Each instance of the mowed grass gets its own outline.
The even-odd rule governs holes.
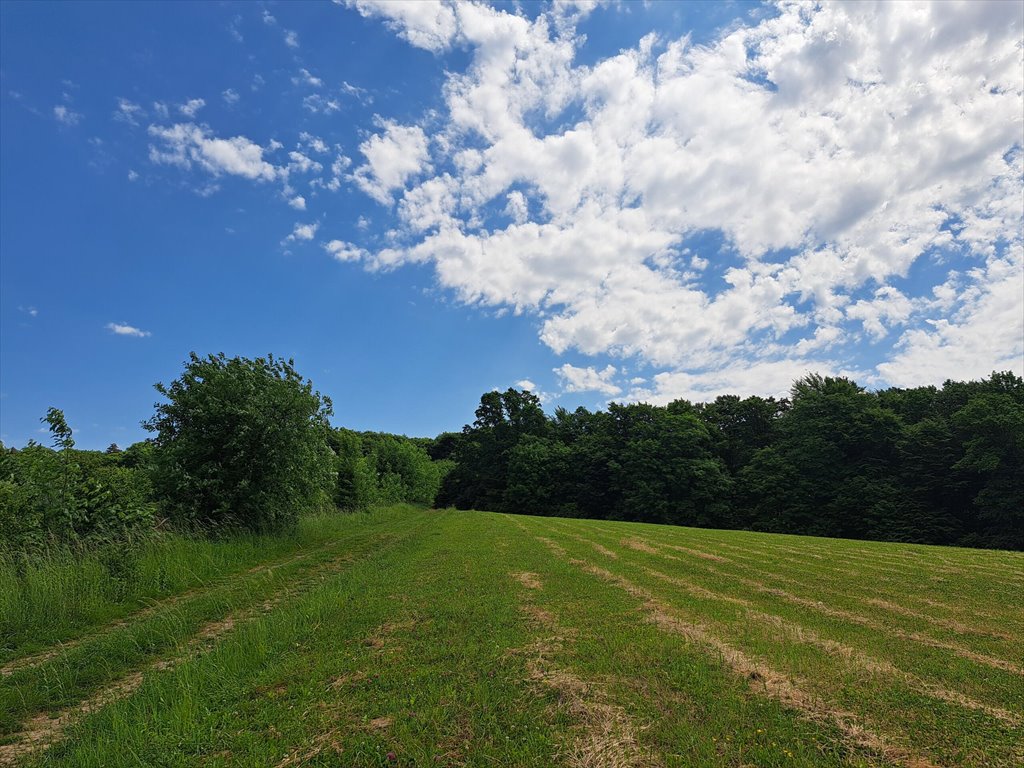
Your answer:
[[[267,548],[266,559],[224,559],[224,565],[149,601],[112,601],[71,627],[53,626],[49,637],[43,619],[10,653],[0,683],[0,763],[81,766],[547,766],[1018,766],[1024,764],[1024,555],[619,523],[403,508],[307,521],[309,544]]]

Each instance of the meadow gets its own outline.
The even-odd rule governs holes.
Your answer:
[[[290,536],[244,536],[218,541],[166,535],[132,552],[130,563],[108,554],[36,557],[30,565],[0,561],[0,764],[40,766],[702,766],[1018,766],[1024,764],[1024,554],[603,521],[433,510],[402,505],[367,513],[305,517]]]

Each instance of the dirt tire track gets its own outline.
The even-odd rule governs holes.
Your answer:
[[[941,768],[938,764],[897,744],[892,743],[890,739],[865,727],[856,715],[828,704],[808,693],[806,684],[798,678],[785,676],[720,639],[701,625],[684,620],[674,614],[670,606],[663,603],[647,590],[622,577],[584,560],[568,556],[565,550],[554,542],[536,536],[555,554],[584,571],[616,586],[640,600],[648,620],[664,631],[681,636],[695,643],[716,651],[730,669],[747,680],[752,692],[763,694],[800,713],[809,720],[833,724],[851,745],[908,768]]]

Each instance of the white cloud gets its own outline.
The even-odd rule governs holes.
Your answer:
[[[284,41],[287,46],[294,48],[299,48],[299,43],[297,32],[290,30],[284,30]]]
[[[118,98],[118,106],[113,115],[115,120],[126,123],[133,126],[139,125],[139,120],[145,117],[146,113],[144,109],[139,105],[123,98]]]
[[[523,224],[529,219],[529,207],[526,199],[522,192],[518,190],[514,190],[507,195],[507,202],[505,210],[506,214],[517,224]]]
[[[455,8],[440,2],[387,2],[380,0],[346,0],[349,7],[356,7],[362,14],[382,16],[388,20],[389,26],[405,39],[415,46],[436,52],[443,51],[451,45],[455,38],[458,28]]]
[[[293,172],[304,173],[321,171],[323,167],[320,163],[297,151],[290,151],[289,158],[288,171]]]
[[[229,23],[228,28],[229,33],[234,40],[239,43],[244,42],[244,38],[239,28],[242,22],[242,18],[240,15],[236,15],[233,20]]]
[[[364,260],[368,255],[367,251],[351,243],[339,240],[332,240],[324,245],[325,250],[338,260],[344,262]]]
[[[360,145],[360,150],[367,161],[354,172],[355,183],[365,192],[379,202],[385,205],[391,203],[391,194],[395,189],[402,188],[410,178],[427,169],[429,156],[427,138],[420,126],[404,126],[388,121],[383,124],[383,133],[373,135]]]
[[[63,105],[58,105],[53,108],[53,113],[56,120],[61,123],[67,125],[76,125],[80,122],[82,115]]]
[[[379,17],[411,44],[437,53],[457,45],[469,51],[470,65],[446,76],[444,111],[429,143],[422,129],[389,122],[360,146],[365,161],[352,175],[357,186],[384,205],[400,194],[389,246],[362,259],[372,269],[415,263],[432,264],[440,284],[465,302],[537,313],[541,339],[554,350],[637,359],[666,369],[653,380],[651,396],[717,392],[719,386],[781,391],[806,370],[845,371],[863,356],[851,344],[866,337],[880,366],[862,373],[885,383],[960,373],[951,360],[973,371],[1020,362],[1024,268],[1009,269],[1022,240],[1021,132],[1024,120],[1021,20],[1014,4],[780,4],[773,18],[727,28],[706,45],[652,37],[592,65],[578,64],[573,10],[549,9],[530,19],[477,3],[405,4],[353,1],[363,15]],[[905,282],[913,265],[937,252],[967,263],[923,286]],[[690,237],[708,231],[722,236],[724,248],[686,250]],[[495,209],[512,220],[495,223]]]
[[[285,242],[302,241],[309,241],[313,239],[319,227],[319,222],[315,222],[310,224],[306,224],[296,223],[292,233],[285,238]]]
[[[303,107],[307,110],[315,114],[329,114],[341,110],[341,104],[337,99],[330,97],[326,97],[320,94],[309,94],[303,98]]]
[[[215,175],[227,174],[263,181],[273,180],[280,175],[281,169],[263,159],[264,148],[243,136],[224,139],[213,137],[207,128],[188,123],[165,127],[150,125],[149,135],[159,141],[162,146],[151,145],[149,155],[151,161],[160,164],[169,164],[188,169],[196,165]]]
[[[522,379],[515,383],[516,388],[522,390],[529,392],[535,392],[537,389],[537,385],[529,379]]]
[[[594,391],[609,396],[615,396],[620,394],[623,390],[612,381],[618,372],[616,367],[609,365],[600,371],[591,366],[583,368],[574,366],[568,363],[554,369],[560,380],[563,391],[569,393]]]
[[[877,340],[888,334],[887,325],[903,325],[910,317],[913,310],[913,303],[897,288],[890,286],[884,286],[876,290],[874,298],[870,301],[862,299],[846,309],[846,317],[861,320],[866,331]]]
[[[154,102],[152,106],[155,114],[162,119],[169,119],[170,111],[166,103],[160,102]]]
[[[128,181],[132,182],[136,181],[141,176],[135,171],[130,168],[127,175]]]
[[[299,75],[292,78],[292,82],[296,85],[303,84],[313,87],[320,87],[323,85],[323,81],[319,78],[313,75],[305,68],[300,68]]]
[[[356,86],[346,81],[342,81],[341,90],[346,94],[354,97],[362,101],[372,102],[372,97],[370,97],[366,89],[361,87]]]
[[[228,88],[222,92],[222,99],[229,105],[234,105],[240,100],[240,96],[238,92],[232,88]]]
[[[195,116],[206,104],[205,100],[200,98],[189,99],[186,103],[177,106],[178,111],[189,118],[194,118]]]
[[[111,322],[104,326],[115,335],[142,338],[151,336],[151,333],[125,323],[115,323]]]
[[[661,406],[677,399],[685,399],[694,402],[708,402],[721,395],[729,394],[745,397],[752,395],[782,397],[787,397],[793,381],[809,373],[834,376],[850,376],[864,381],[863,372],[841,369],[833,361],[813,359],[785,359],[724,366],[713,371],[690,373],[682,371],[663,372],[655,375],[650,386],[637,385],[626,395],[625,400],[647,402]]]
[[[306,201],[304,197],[300,195],[297,195],[289,200],[288,203],[292,208],[299,210],[306,210]]]
[[[299,137],[302,144],[310,150],[319,154],[325,154],[329,152],[330,148],[324,140],[307,132],[301,132]]]
[[[972,285],[958,296],[959,308],[950,315],[942,311],[940,300],[933,316],[927,319],[925,327],[908,330],[899,338],[894,356],[877,366],[880,379],[895,386],[912,386],[929,383],[939,385],[947,379],[967,380],[985,377],[995,370],[1011,370],[1024,377],[1024,320],[1022,278],[1024,271],[1024,246],[1017,242],[1005,257],[992,257]]]

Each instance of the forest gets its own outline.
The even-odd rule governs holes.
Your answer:
[[[721,396],[709,403],[672,402],[662,408],[646,404],[610,404],[606,411],[558,409],[548,418],[533,394],[512,390],[484,394],[474,421],[459,434],[441,435],[429,450],[434,458],[456,461],[441,487],[437,504],[499,511],[848,538],[1013,549],[1024,549],[1024,380],[1005,371],[977,381],[870,392],[847,379],[808,375],[793,383],[789,399]]]
[[[241,528],[262,534],[290,528],[303,513],[330,510],[356,511],[398,502],[535,515],[657,523],[700,527],[1021,550],[1024,540],[1024,380],[1010,372],[996,372],[984,380],[872,392],[847,379],[808,375],[795,382],[787,399],[723,396],[705,404],[678,400],[663,406],[610,403],[606,410],[562,409],[546,414],[536,394],[512,389],[483,394],[472,425],[428,439],[332,427],[332,403],[294,370],[292,362],[273,357],[252,359],[192,355],[178,381],[156,387],[163,400],[144,424],[153,437],[122,449],[113,444],[104,452],[78,450],[63,413],[52,407],[42,419],[49,427],[52,444],[0,449],[0,550],[24,553],[55,544],[128,543],[165,528],[215,534]]]

